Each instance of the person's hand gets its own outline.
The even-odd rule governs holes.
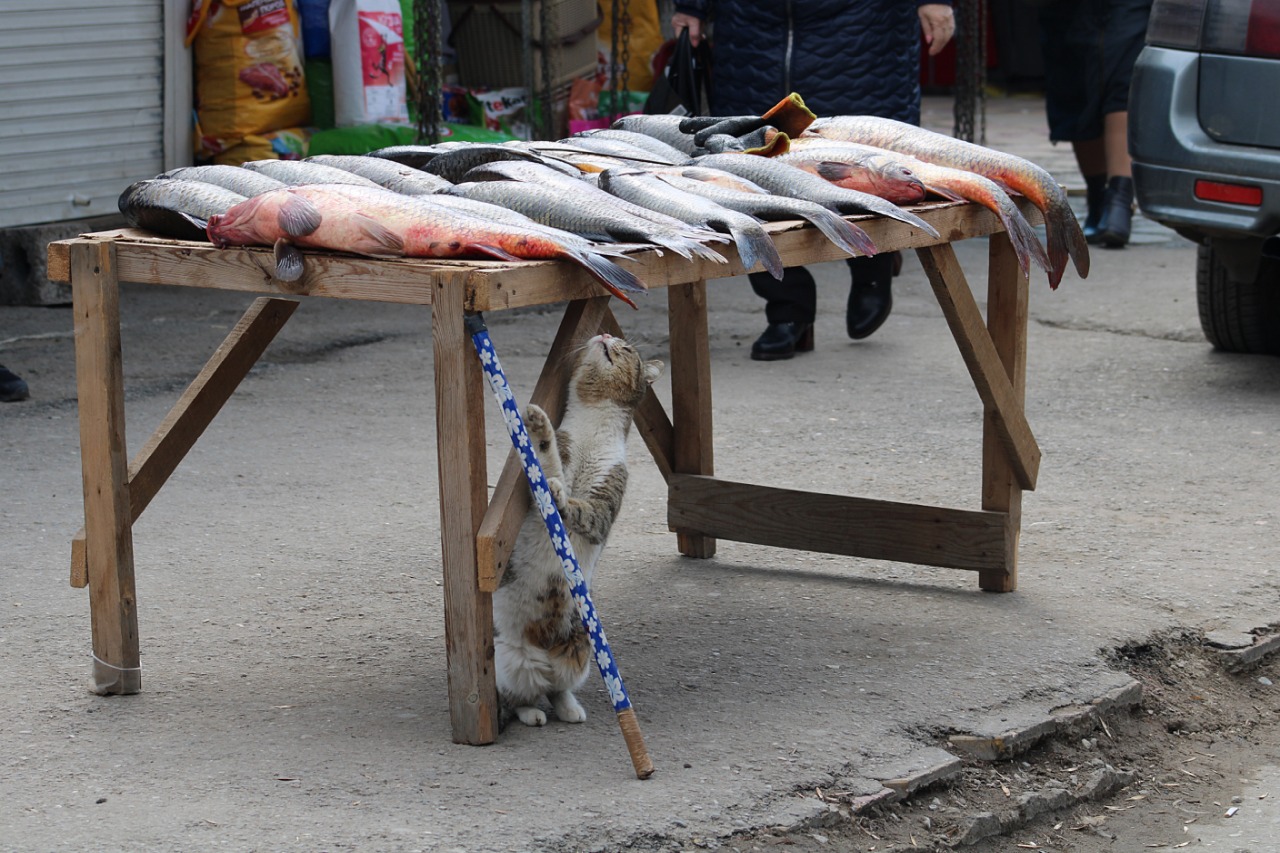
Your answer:
[[[918,14],[921,25],[923,38],[928,47],[928,56],[935,56],[941,52],[954,36],[955,30],[955,21],[952,6],[932,3],[918,6]]]
[[[688,28],[691,45],[696,47],[700,42],[702,35],[702,20],[694,16],[678,12],[672,15],[671,24],[677,38],[681,30]]]

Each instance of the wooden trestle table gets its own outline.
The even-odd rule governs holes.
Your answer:
[[[491,743],[498,735],[491,602],[529,499],[518,464],[509,458],[491,498],[487,489],[484,380],[463,324],[467,312],[563,303],[564,316],[539,380],[527,400],[556,413],[563,404],[562,353],[602,330],[622,335],[609,298],[588,274],[567,262],[453,262],[429,260],[374,260],[338,254],[308,253],[303,279],[287,285],[272,278],[270,249],[221,249],[125,229],[50,244],[50,278],[72,284],[85,526],[72,542],[72,585],[89,587],[95,687],[100,693],[131,694],[141,690],[132,525],[299,304],[298,296],[427,305],[431,308],[449,700],[454,741],[475,744]],[[1016,587],[1022,491],[1034,488],[1040,454],[1024,414],[1028,286],[997,217],[973,203],[942,203],[911,208],[942,235],[938,239],[904,223],[877,217],[855,217],[882,251],[916,249],[985,409],[979,509],[954,509],[729,482],[713,477],[712,368],[709,351],[706,291],[708,281],[745,272],[730,247],[728,266],[646,251],[626,263],[654,292],[665,290],[669,307],[671,415],[651,391],[636,416],[636,425],[668,485],[668,521],[681,555],[710,558],[719,539],[975,571],[981,589],[1008,593]],[[119,281],[261,293],[132,461],[127,459],[119,306]],[[792,222],[767,225],[787,266],[841,259],[846,256],[812,227]],[[950,244],[990,234],[985,322]],[[1018,199],[1028,220],[1039,223],[1039,211]]]

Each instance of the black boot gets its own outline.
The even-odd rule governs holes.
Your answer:
[[[0,365],[0,402],[15,402],[27,399],[29,395],[28,385],[25,381],[2,365]]]
[[[798,352],[808,352],[814,350],[814,332],[812,323],[785,322],[783,323],[770,323],[764,332],[752,345],[750,356],[753,360],[768,361],[790,359]]]
[[[890,314],[892,307],[891,281],[894,274],[895,256],[900,265],[900,253],[890,253],[866,258],[861,257],[850,260],[852,279],[846,314],[847,335],[852,339],[859,340],[868,337],[880,327]]]
[[[1123,248],[1129,241],[1131,233],[1134,196],[1134,185],[1131,177],[1116,176],[1109,179],[1106,192],[1106,201],[1102,221],[1099,226],[1099,240],[1105,248]]]
[[[1100,242],[1099,229],[1105,205],[1107,179],[1105,174],[1085,176],[1086,188],[1087,210],[1086,218],[1083,224],[1083,233],[1088,244],[1096,244]]]

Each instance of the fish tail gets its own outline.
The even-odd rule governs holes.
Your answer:
[[[698,242],[690,240],[690,251],[696,256],[720,264],[727,264],[728,260],[722,255],[713,249]]]
[[[890,210],[878,211],[884,215],[897,220],[921,229],[931,236],[936,237],[940,236],[936,229],[922,219],[910,212],[903,210],[895,205],[888,205],[894,209]]]
[[[669,237],[662,235],[651,235],[648,239],[653,243],[667,248],[686,259],[691,260],[694,255],[690,247],[702,248],[700,244],[682,237]]]
[[[1088,246],[1074,213],[1064,198],[1053,197],[1044,209],[1050,268],[1049,273],[1051,289],[1056,289],[1066,269],[1068,256],[1072,261],[1079,276],[1084,279],[1088,275],[1090,263]]]
[[[767,232],[756,223],[729,225],[728,227],[737,247],[741,261],[748,271],[752,269],[759,263],[776,279],[781,280],[783,273],[783,265],[776,247]]]
[[[633,274],[607,258],[593,252],[578,249],[568,251],[565,256],[581,265],[599,281],[613,295],[633,308],[637,308],[636,303],[626,294],[644,292],[648,290],[641,280]]]
[[[834,244],[851,255],[875,255],[877,248],[867,233],[858,226],[827,210],[816,206],[810,212],[801,215],[817,228]]]

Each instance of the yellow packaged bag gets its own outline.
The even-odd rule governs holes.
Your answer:
[[[187,43],[194,46],[198,157],[211,158],[239,145],[246,137],[309,124],[312,116],[305,81],[300,23],[295,0],[195,0],[187,31]]]

